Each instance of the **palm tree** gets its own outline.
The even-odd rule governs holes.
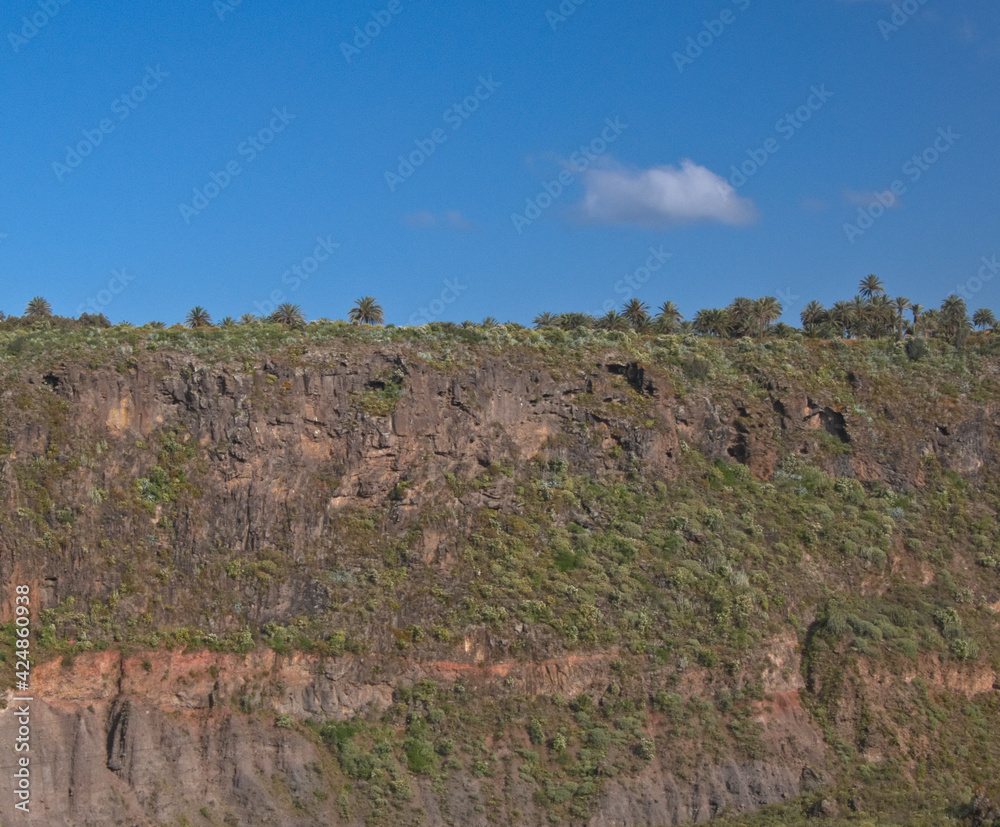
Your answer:
[[[495,328],[499,326],[499,322],[496,318],[491,316],[486,316],[479,325],[485,329],[490,329]]]
[[[853,336],[858,323],[855,306],[852,302],[842,301],[837,301],[828,313],[829,320],[840,337],[849,337]]]
[[[257,322],[258,320],[256,315],[251,313],[242,314],[239,320],[239,324],[243,325],[247,325],[252,324]]]
[[[979,309],[975,311],[972,321],[974,325],[978,327],[985,332],[986,328],[994,329],[996,325],[996,320],[992,311],[988,309]]]
[[[271,321],[295,328],[302,328],[305,324],[305,319],[300,307],[290,303],[284,303],[277,308],[270,316]]]
[[[699,309],[694,320],[693,327],[694,331],[701,335],[715,336],[721,338],[726,336],[730,329],[729,310],[718,308]]]
[[[860,338],[868,333],[871,304],[859,295],[854,298],[850,303],[853,307],[854,319],[854,327],[852,334],[854,338]]]
[[[627,318],[613,309],[608,311],[605,315],[598,320],[597,327],[604,330],[615,331],[623,331],[629,329],[629,322]]]
[[[188,312],[185,322],[190,328],[200,328],[212,326],[211,318],[206,309],[200,306],[196,306]]]
[[[683,317],[676,304],[672,301],[668,301],[660,306],[658,315],[656,320],[657,326],[663,333],[673,333],[678,329]]]
[[[637,298],[633,298],[623,306],[622,314],[628,321],[635,330],[641,330],[648,326],[650,321],[648,305],[644,303]]]
[[[772,296],[766,296],[755,300],[753,310],[754,318],[758,326],[761,337],[766,333],[769,326],[780,318],[783,309],[777,298]]]
[[[881,295],[885,293],[882,281],[875,274],[870,274],[860,281],[859,290],[861,296],[866,299],[870,299],[877,295]]]
[[[939,330],[942,322],[940,310],[932,308],[922,313],[919,322],[919,328],[920,332],[928,336],[934,336]]]
[[[573,312],[560,314],[557,318],[557,325],[564,330],[573,330],[579,327],[589,328],[594,326],[596,322],[592,317],[585,313]]]
[[[52,316],[52,311],[50,303],[42,297],[36,296],[27,303],[24,316],[35,319],[44,318],[48,318]]]
[[[158,330],[164,329],[166,327],[162,321],[150,321],[146,326],[151,329]]]
[[[365,296],[355,302],[355,306],[349,311],[349,321],[353,324],[360,324],[379,325],[383,323],[384,319],[384,314],[382,309],[374,297],[369,296]]]
[[[535,329],[542,329],[554,326],[558,317],[549,312],[543,312],[534,318],[533,323]]]
[[[755,301],[745,297],[736,297],[727,308],[729,316],[731,333],[735,336],[750,335],[757,327],[755,313]]]
[[[827,312],[819,301],[813,300],[808,303],[803,309],[800,314],[800,318],[803,325],[807,330],[813,329],[827,321]]]
[[[227,315],[220,321],[220,326],[228,328],[236,326],[236,320],[231,316]]]
[[[897,314],[893,304],[885,295],[877,295],[870,302],[868,320],[869,333],[876,338],[881,338],[888,333],[896,331],[896,320]]]
[[[892,303],[896,313],[896,321],[898,332],[898,339],[904,339],[906,324],[904,316],[905,311],[911,307],[911,303],[909,299],[904,297],[897,297]]]
[[[968,315],[966,303],[961,297],[953,294],[944,300],[941,306],[941,320],[940,331],[951,339],[955,347],[961,347],[964,343],[971,325]]]
[[[943,301],[940,309],[942,314],[948,321],[952,322],[960,320],[967,317],[967,307],[964,299],[953,293]]]
[[[913,303],[910,307],[913,316],[913,320],[914,332],[920,319],[920,315],[924,308],[923,306],[918,303]]]

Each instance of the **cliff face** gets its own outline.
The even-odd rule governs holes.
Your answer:
[[[607,349],[566,357],[522,349],[465,348],[460,357],[421,346],[332,344],[292,347],[274,355],[207,360],[168,350],[120,348],[117,359],[61,352],[7,369],[0,396],[0,504],[0,624],[15,618],[14,584],[30,585],[39,662],[33,673],[33,806],[30,818],[14,820],[9,785],[0,785],[0,824],[346,823],[543,823],[552,816],[597,826],[671,824],[739,812],[836,788],[848,775],[836,739],[915,784],[933,752],[919,733],[893,741],[888,707],[911,691],[963,693],[978,703],[995,696],[995,573],[974,554],[990,559],[993,529],[976,524],[990,508],[999,441],[996,401],[991,393],[907,397],[909,379],[883,365],[837,368],[802,350],[795,365],[731,362],[730,374],[693,360]],[[971,546],[948,561],[927,553],[931,507],[919,504],[952,482],[990,493],[963,513]],[[878,617],[836,603],[837,593],[900,601],[913,618],[882,608]],[[962,636],[930,618],[960,592]],[[13,763],[11,708],[0,712],[0,765]],[[843,552],[835,529],[861,525],[867,534]],[[524,726],[548,715],[541,740]],[[987,361],[977,368],[990,383],[997,367]]]
[[[926,412],[886,405],[883,429],[873,428],[863,406],[838,404],[763,376],[755,399],[738,390],[677,400],[669,379],[609,352],[600,362],[564,370],[540,367],[530,355],[496,356],[472,367],[437,369],[413,352],[377,350],[339,355],[327,352],[302,355],[328,367],[293,366],[268,360],[249,373],[230,365],[200,366],[180,355],[149,358],[124,371],[62,363],[41,374],[22,375],[3,395],[8,454],[2,470],[6,503],[11,514],[24,505],[25,486],[13,469],[45,456],[61,469],[50,483],[51,502],[79,504],[94,490],[127,496],[156,462],[156,444],[166,439],[198,455],[191,475],[198,492],[176,515],[169,538],[174,566],[192,576],[200,555],[212,545],[251,553],[278,547],[297,561],[326,567],[337,554],[336,518],[351,509],[392,503],[394,528],[402,534],[433,504],[456,502],[439,490],[444,473],[469,480],[494,464],[518,466],[539,455],[560,457],[599,479],[634,469],[648,480],[675,478],[680,440],[709,458],[742,462],[760,479],[768,479],[787,450],[818,460],[830,472],[907,489],[920,484],[924,457],[936,457],[944,467],[969,475],[997,462],[997,401],[956,406],[945,399]],[[162,516],[159,504],[154,514],[82,509],[72,540],[33,558],[26,571],[9,530],[1,548],[11,581],[32,582],[48,609],[67,596],[108,596],[113,587],[84,562],[84,545],[129,546]],[[322,597],[293,576],[252,606],[255,621],[325,609]],[[460,512],[514,506],[513,487],[508,478],[459,497]],[[445,558],[461,537],[425,531],[422,551],[428,562]],[[186,579],[179,591],[168,583],[166,602],[187,608],[192,602]],[[833,458],[821,456],[826,439],[852,449]],[[878,406],[878,391],[862,387],[855,399]],[[12,595],[5,594],[0,605],[0,620],[11,619]],[[448,526],[461,531],[460,517]]]
[[[333,664],[302,656],[280,657],[271,652],[242,656],[207,653],[184,655],[177,652],[126,658],[110,653],[80,656],[70,669],[54,661],[36,669],[32,727],[36,746],[33,817],[21,821],[48,825],[169,823],[206,805],[220,820],[227,812],[247,824],[295,824],[340,823],[334,796],[324,802],[336,773],[328,750],[297,733],[273,725],[232,710],[229,702],[236,697],[275,714],[348,720],[361,710],[384,710],[391,704],[394,687],[431,679],[448,688],[460,677],[470,692],[534,695],[552,693],[576,694],[610,683],[613,654],[569,657],[538,663],[499,663],[488,666],[433,662],[401,662],[377,671],[378,659],[343,658]],[[771,709],[759,709],[765,739],[781,761],[731,758],[715,766],[700,767],[692,778],[681,778],[654,762],[635,779],[609,785],[593,824],[662,824],[701,820],[729,806],[741,811],[799,794],[803,767],[823,766],[823,740],[799,704],[797,688],[775,690]],[[530,823],[547,817],[533,802],[533,789],[512,768],[498,778],[466,777],[439,796],[429,783],[416,782],[408,809],[425,814],[425,824],[486,824],[514,819],[518,809]],[[501,795],[503,813],[476,813],[476,802]],[[0,735],[12,743],[15,733],[8,714],[3,713]],[[308,812],[295,812],[294,800],[308,802]],[[10,793],[5,789],[2,804],[11,813]]]

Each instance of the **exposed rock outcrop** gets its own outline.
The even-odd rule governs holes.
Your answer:
[[[340,588],[380,576],[370,561],[392,553],[395,568],[418,582],[407,601],[395,601],[391,580],[380,613],[355,611],[344,632],[365,645],[328,655],[253,650],[245,655],[131,643],[128,652],[93,651],[37,665],[32,675],[33,795],[32,815],[14,820],[10,784],[0,784],[0,825],[169,825],[200,811],[208,824],[360,824],[331,786],[337,758],[316,734],[286,725],[290,721],[347,721],[388,711],[400,690],[429,680],[492,698],[601,697],[620,679],[621,658],[648,658],[634,680],[645,699],[669,686],[651,651],[596,637],[578,651],[560,651],[550,631],[484,622],[433,639],[441,657],[414,657],[408,649],[418,625],[469,584],[449,580],[473,532],[495,514],[516,518],[524,508],[520,474],[537,467],[540,478],[565,466],[600,484],[635,478],[667,487],[678,478],[684,452],[694,450],[766,482],[789,456],[805,458],[831,473],[909,493],[922,486],[926,458],[971,479],[996,466],[1000,444],[995,401],[889,405],[877,419],[878,389],[853,370],[837,394],[804,381],[756,374],[740,386],[675,388],[676,375],[617,352],[565,362],[523,349],[500,354],[485,348],[452,365],[410,346],[329,346],[278,356],[210,364],[171,352],[142,353],[114,366],[67,358],[8,377],[0,390],[0,505],[0,624],[15,618],[14,583],[30,586],[36,630],[45,611],[78,612],[91,622],[155,637],[156,630],[195,626],[216,638],[339,612]],[[747,663],[734,656],[729,677],[742,680],[753,657],[763,664],[751,722],[760,729],[754,752],[691,755],[682,773],[662,749],[636,772],[606,771],[586,821],[593,827],[678,824],[756,808],[826,789],[834,775],[828,747],[802,699],[822,686],[806,686],[793,616],[742,643]],[[415,776],[404,820],[429,825],[546,822],[535,785],[519,769],[521,742],[482,737],[498,770],[468,775],[442,791],[429,777]],[[998,675],[922,655],[907,676],[970,698],[997,691]],[[876,695],[899,678],[862,657],[856,665],[857,686]],[[15,721],[11,706],[0,712],[0,768],[12,766]],[[668,684],[688,698],[707,691],[703,669],[692,665]],[[580,498],[569,505],[574,526],[584,532],[603,518]],[[842,707],[834,724],[854,727],[861,700]],[[644,733],[662,744],[663,720],[651,713]],[[816,814],[833,815],[838,804],[823,799]],[[368,510],[379,510],[386,523],[364,522]]]

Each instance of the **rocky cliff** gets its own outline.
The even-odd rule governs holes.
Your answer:
[[[227,343],[170,332],[108,331],[96,342],[37,341],[3,357],[0,397],[0,615],[5,685],[14,686],[16,585],[31,590],[32,652],[32,814],[14,811],[10,783],[0,784],[0,824],[526,824],[655,825],[702,821],[787,802],[788,812],[895,811],[889,788],[928,792],[928,807],[960,807],[967,788],[989,783],[997,709],[999,566],[996,549],[999,360],[984,349],[962,354],[944,350],[912,364],[898,346],[618,339],[579,345],[529,334],[477,341],[439,334],[287,336],[265,348],[255,339]],[[13,766],[16,729],[12,688],[0,717],[0,766]]]

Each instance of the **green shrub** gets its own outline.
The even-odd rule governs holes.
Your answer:
[[[949,641],[949,650],[953,656],[960,660],[973,660],[977,658],[979,653],[979,646],[973,641],[966,638],[955,638]]]
[[[603,751],[607,750],[611,743],[611,734],[606,729],[596,728],[587,732],[585,739],[585,743],[589,746],[597,750]]]
[[[544,743],[545,739],[544,731],[541,722],[536,718],[532,718],[529,722],[527,729],[529,739],[532,744],[539,744]]]
[[[930,350],[929,346],[926,340],[918,338],[911,338],[906,341],[905,348],[905,352],[908,359],[912,361],[918,361],[924,358],[929,354]]]
[[[677,720],[681,715],[683,710],[684,702],[682,696],[678,694],[664,690],[659,690],[653,698],[652,705],[655,710],[662,712],[669,718]]]
[[[711,374],[711,364],[706,360],[696,356],[689,355],[682,358],[681,363],[681,367],[684,374],[689,380],[696,381],[703,381],[709,378]]]
[[[961,634],[962,626],[961,618],[953,607],[939,609],[934,615],[934,619],[944,637],[951,639],[956,638]]]
[[[649,738],[641,738],[640,741],[633,746],[633,753],[639,758],[644,761],[651,761],[655,756],[656,752],[654,739]]]
[[[436,766],[436,758],[434,746],[429,742],[418,737],[408,737],[403,744],[403,749],[406,757],[407,765],[410,771],[417,774],[427,774]]]

